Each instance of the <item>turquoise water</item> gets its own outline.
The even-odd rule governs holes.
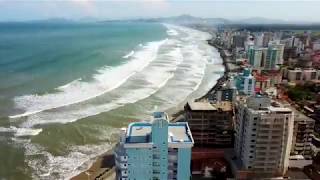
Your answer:
[[[6,163],[0,163],[0,177],[7,179],[67,179],[88,168],[96,156],[112,148],[118,137],[119,128],[126,126],[131,121],[149,120],[149,115],[156,110],[160,110],[172,112],[180,108],[188,100],[199,97],[213,86],[224,70],[218,52],[207,44],[205,40],[211,37],[208,34],[187,28],[177,26],[149,23],[124,23],[64,24],[38,24],[12,23],[0,24],[0,148],[0,161]]]
[[[136,48],[138,44],[163,39],[166,35],[164,27],[159,24],[108,23],[102,24],[52,24],[2,23],[0,26],[0,72],[0,102],[7,104],[7,100],[17,95],[30,94],[39,94],[50,93],[57,87],[68,83],[73,80],[80,78],[87,79],[100,67],[105,66],[116,66],[124,62],[127,59],[120,58]],[[0,115],[7,115],[13,109],[2,106],[0,108]]]

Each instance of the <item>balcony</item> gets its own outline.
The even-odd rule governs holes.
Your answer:
[[[123,169],[127,169],[128,168],[128,164],[126,163],[120,163],[120,168]]]

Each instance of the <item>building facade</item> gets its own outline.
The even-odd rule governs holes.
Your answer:
[[[312,140],[312,135],[314,130],[315,120],[312,119],[297,111],[295,111],[294,118],[294,122],[293,137],[292,142],[291,155],[303,155],[304,159],[311,159],[312,157],[312,152],[311,148]]]
[[[303,82],[318,80],[320,76],[320,71],[315,69],[309,68],[301,69],[303,68],[296,68],[294,69],[290,69],[286,70],[286,73],[288,81],[294,83],[298,84],[301,83],[305,83]]]
[[[277,61],[278,61],[278,57],[279,53],[278,52],[279,50],[277,48],[269,47],[267,51],[266,57],[264,63],[264,69],[268,70],[272,70],[276,69]]]
[[[234,35],[233,38],[233,46],[234,48],[239,47],[244,48],[246,39],[247,39],[247,35],[243,34],[239,35]]]
[[[269,43],[269,47],[276,49],[277,49],[277,53],[276,64],[283,64],[283,60],[284,60],[283,58],[285,45],[280,43],[280,41],[272,41]]]
[[[243,73],[239,73],[239,74],[236,78],[236,87],[239,92],[248,95],[254,95],[255,93],[255,78],[251,73],[251,69],[247,68],[245,69],[244,69]]]
[[[262,48],[250,48],[248,52],[248,56],[249,62],[255,70],[256,69],[260,69],[261,67],[262,60],[263,54]]]
[[[185,118],[189,125],[192,132],[195,143],[195,147],[233,147],[233,109],[230,101],[223,101],[221,102],[217,102],[216,104],[212,104],[208,102],[188,102],[185,106]]]
[[[292,141],[292,136],[294,116],[292,110],[288,108],[282,107],[278,104],[271,103],[271,101],[268,97],[260,96],[253,96],[246,98],[239,99],[236,106],[236,125],[235,150],[237,159],[239,159],[242,165],[242,169],[249,171],[258,175],[261,175],[265,177],[272,176],[284,175],[288,169],[289,163],[289,159]]]
[[[229,77],[229,78],[226,83],[222,84],[221,86],[217,87],[217,90],[209,97],[209,101],[219,102],[226,101],[234,102],[236,99],[236,90],[235,83],[233,77]]]
[[[188,124],[184,122],[178,123],[169,123],[167,115],[162,112],[156,112],[153,116],[153,120],[151,123],[147,122],[139,122],[131,123],[126,130],[124,130],[121,136],[120,141],[115,150],[116,168],[117,180],[185,180],[190,179],[191,175],[190,171],[191,153],[191,149],[194,143]]]

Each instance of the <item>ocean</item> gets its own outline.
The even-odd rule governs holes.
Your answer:
[[[0,163],[0,179],[67,179],[88,168],[97,156],[111,149],[118,139],[119,128],[127,126],[130,121],[149,121],[152,111],[161,111],[174,112],[182,108],[185,102],[200,97],[210,89],[222,75],[224,71],[221,59],[217,50],[207,44],[206,40],[210,38],[210,34],[185,27],[155,23],[121,22],[106,22],[98,23],[0,23]]]

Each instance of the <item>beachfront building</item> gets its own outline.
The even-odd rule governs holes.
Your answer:
[[[292,136],[294,117],[291,109],[284,107],[280,104],[275,102],[271,102],[271,98],[257,94],[256,96],[246,97],[239,98],[236,105],[236,124],[235,151],[237,160],[239,161],[241,165],[238,169],[251,172],[256,176],[263,176],[263,177],[284,175],[288,169],[289,163],[289,159],[292,141]]]
[[[217,102],[227,101],[234,102],[236,99],[236,90],[235,84],[233,78],[229,78],[226,83],[225,83],[218,87],[213,95],[208,98],[211,100]]]
[[[152,122],[136,122],[129,125],[127,129],[124,129],[120,139],[120,142],[117,146],[115,151],[116,167],[117,180],[185,180],[190,179],[191,175],[190,171],[191,153],[191,149],[194,143],[188,124],[187,122],[169,123],[167,114],[163,112],[154,112]]]
[[[254,95],[255,93],[255,78],[256,77],[252,76],[251,69],[247,68],[241,73],[239,73],[239,74],[236,78],[236,87],[238,91],[242,94],[249,95]]]
[[[230,101],[221,101],[213,104],[206,102],[188,102],[185,106],[185,118],[189,125],[192,132],[195,143],[195,147],[215,147],[219,148],[226,147],[232,147],[233,143],[232,139],[233,133],[233,110],[232,105]]]

